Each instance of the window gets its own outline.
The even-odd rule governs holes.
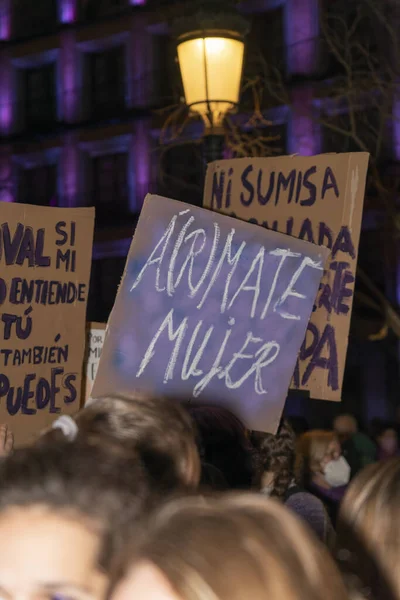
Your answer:
[[[387,42],[390,26],[390,13],[387,12],[391,3],[384,3],[377,13],[373,4],[344,0],[337,0],[326,5],[325,9],[321,11],[322,27],[322,46],[328,55],[329,65],[327,74],[331,77],[346,75],[345,64],[357,73],[380,73],[379,59],[386,63],[388,49]],[[395,3],[392,7],[395,11]]]
[[[92,116],[96,118],[106,118],[114,116],[118,116],[125,106],[125,46],[122,45],[98,52],[88,53],[89,64],[90,106]]]
[[[86,0],[85,7],[85,17],[88,19],[94,19],[100,17],[118,13],[130,6],[128,0]]]
[[[56,206],[58,193],[57,188],[57,165],[43,165],[32,168],[22,168],[20,173],[19,182],[19,202],[29,204],[44,206]]]
[[[57,0],[12,0],[11,4],[12,8],[12,13],[13,33],[14,37],[26,37],[43,34],[53,30],[57,27]]]
[[[126,216],[129,210],[128,161],[129,157],[128,153],[122,153],[109,154],[91,157],[92,183],[91,191],[92,199],[92,203],[96,208],[96,216],[99,223],[111,223],[117,221],[122,217]]]
[[[264,86],[262,97],[262,108],[268,108],[278,105],[278,100],[270,91],[277,77],[280,82],[280,77],[284,74],[286,62],[284,36],[284,9],[280,7],[276,9],[253,15],[250,32],[246,39],[246,49],[243,82],[254,80],[258,75],[262,81],[269,80],[270,86]],[[249,88],[243,93],[241,104],[245,111],[254,109],[253,89]]]
[[[155,75],[155,79],[157,99],[164,107],[176,103],[183,94],[183,89],[181,85],[181,81],[178,64],[175,62],[176,48],[173,44],[169,35],[158,35],[154,37],[153,49],[154,55],[154,63],[156,66],[156,74],[148,74],[149,78]]]
[[[94,260],[92,266],[88,303],[87,317],[89,321],[100,322],[107,322],[109,316],[114,304],[119,284],[120,284],[126,260],[126,256],[122,257],[113,257]]]
[[[24,69],[23,73],[25,88],[25,118],[27,127],[47,127],[53,125],[56,119],[55,63],[51,63],[37,67]]]

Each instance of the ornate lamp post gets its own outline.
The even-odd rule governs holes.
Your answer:
[[[225,115],[236,110],[239,100],[245,48],[244,39],[248,29],[248,22],[237,12],[234,2],[227,0],[198,0],[191,4],[191,14],[177,19],[174,24],[173,32],[177,42],[177,54],[186,102],[191,111],[199,114],[205,125],[207,160],[215,160],[221,157],[223,146],[223,130],[222,126]]]

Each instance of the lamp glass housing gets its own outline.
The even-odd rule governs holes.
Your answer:
[[[239,101],[240,89],[244,55],[244,42],[239,38],[218,36],[195,37],[178,42],[177,50],[186,103],[192,110],[200,114],[208,127],[220,127],[226,113],[236,107]]]

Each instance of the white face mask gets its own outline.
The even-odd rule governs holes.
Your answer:
[[[336,460],[332,460],[325,466],[324,470],[324,474],[326,482],[332,487],[338,487],[343,486],[348,484],[350,479],[351,470],[350,466],[345,458],[342,456]]]

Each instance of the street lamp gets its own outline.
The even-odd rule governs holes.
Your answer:
[[[197,0],[191,4],[191,14],[175,20],[174,33],[177,43],[177,54],[186,102],[191,111],[201,116],[205,125],[205,133],[214,148],[223,143],[223,121],[227,113],[236,110],[239,100],[245,47],[244,39],[248,29],[248,23],[237,11],[233,2],[228,0]]]

